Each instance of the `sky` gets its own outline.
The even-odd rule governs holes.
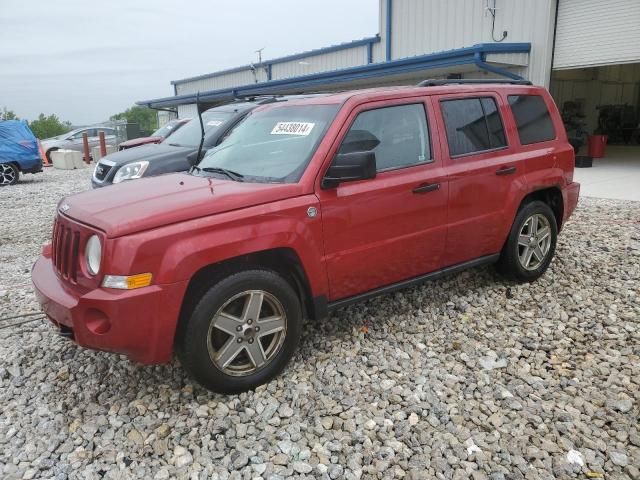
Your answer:
[[[6,107],[22,118],[33,120],[41,113],[54,113],[62,120],[81,125],[107,120],[110,115],[123,111],[136,101],[174,95],[169,81],[247,64],[258,59],[255,50],[264,47],[263,60],[376,35],[378,31],[378,0],[112,0],[99,2],[82,0],[0,0],[0,108]]]

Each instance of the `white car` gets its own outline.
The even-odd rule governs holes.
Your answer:
[[[57,150],[64,149],[70,150],[83,151],[83,134],[87,133],[88,136],[89,148],[99,145],[99,132],[103,131],[105,135],[105,140],[107,145],[117,145],[117,133],[114,128],[106,127],[82,127],[58,136],[42,140],[41,143],[49,162],[51,162],[50,152]]]

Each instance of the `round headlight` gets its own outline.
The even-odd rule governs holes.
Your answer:
[[[88,241],[85,248],[85,255],[86,265],[89,272],[93,275],[97,275],[100,269],[101,259],[101,243],[99,238],[97,235],[93,235]]]

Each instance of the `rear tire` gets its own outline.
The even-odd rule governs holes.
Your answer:
[[[184,368],[199,384],[214,392],[232,394],[250,390],[270,381],[283,370],[296,350],[300,338],[302,321],[302,310],[299,298],[289,283],[276,273],[265,270],[245,270],[226,277],[205,291],[188,317],[184,318],[177,335],[176,348],[178,356]]]
[[[555,216],[550,206],[541,201],[533,201],[524,205],[518,212],[514,221],[508,238],[503,248],[498,264],[498,270],[505,275],[523,282],[530,282],[534,281],[544,274],[551,262],[556,248],[558,229]]]
[[[5,186],[14,185],[18,182],[20,173],[18,168],[14,164],[10,163],[2,163],[0,166],[0,186]]]

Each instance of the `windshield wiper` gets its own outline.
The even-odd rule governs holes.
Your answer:
[[[193,166],[192,169],[195,170],[209,173],[213,173],[222,174],[235,181],[242,182],[244,177],[244,175],[234,171],[218,167],[205,167]]]

